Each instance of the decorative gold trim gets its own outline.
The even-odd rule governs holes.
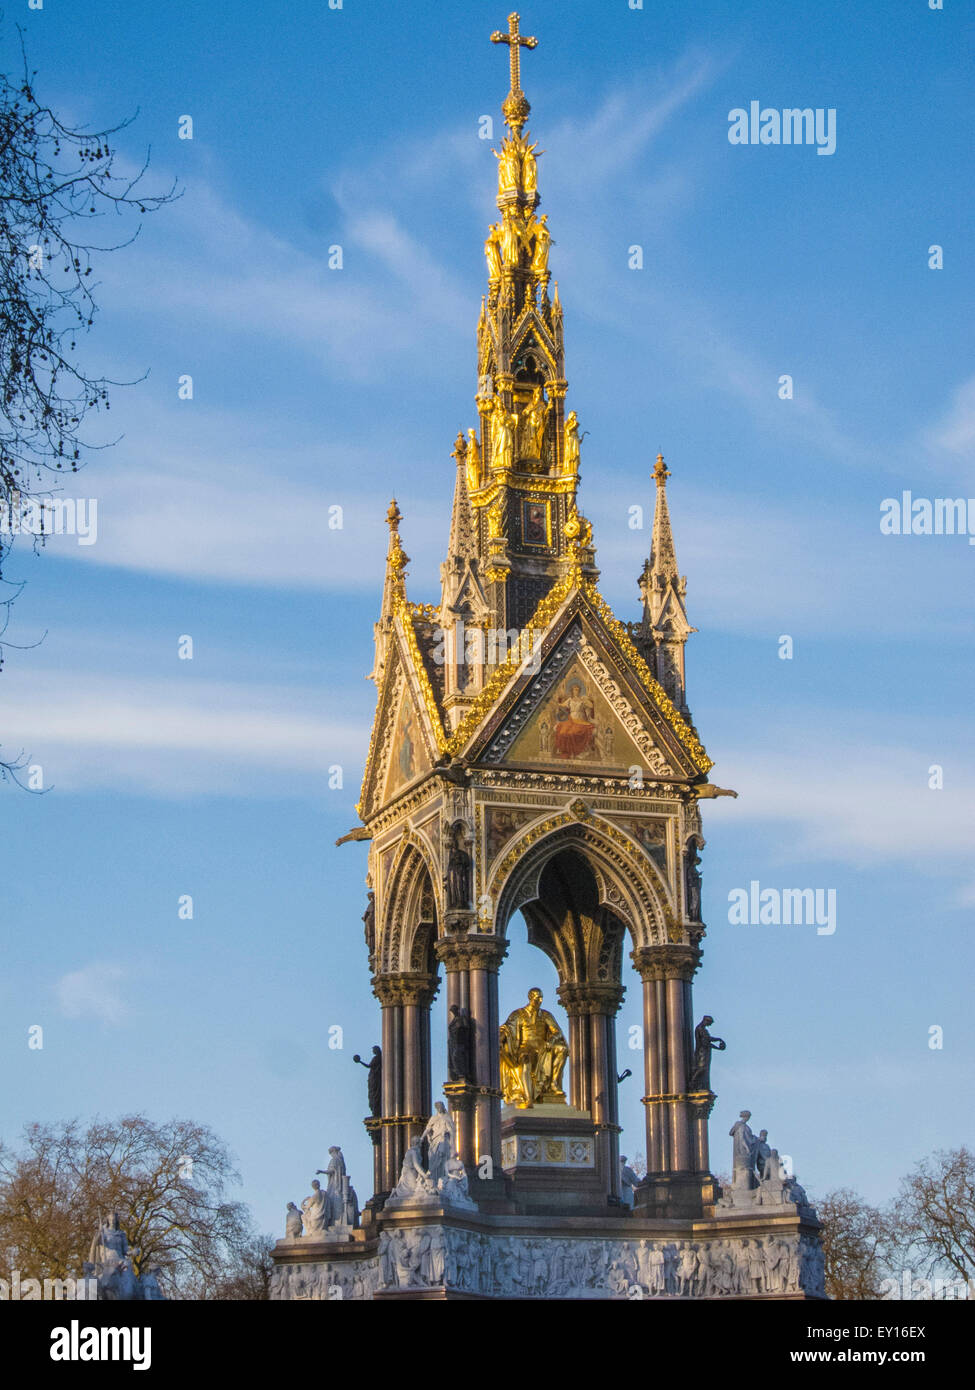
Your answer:
[[[622,624],[599,593],[593,581],[583,578],[581,567],[575,561],[567,573],[540,602],[526,628],[529,649],[538,632],[547,627],[567,598],[576,590],[589,602],[605,626],[618,643],[631,667],[639,677],[643,686],[666,719],[696,768],[706,774],[713,765],[703,747],[640,655]],[[521,664],[523,658],[519,655],[498,668],[475,700],[451,737],[445,740],[444,750],[453,757],[465,746]]]
[[[714,764],[663,688],[653,676],[646,663],[637,650],[624,626],[615,616],[609,606],[598,592],[593,581],[585,580],[580,587],[589,599],[606,626],[616,638],[628,659],[640,676],[643,683],[671,724],[674,732],[696,766],[702,773],[707,773]]]
[[[420,652],[410,611],[410,606],[402,595],[398,595],[393,602],[393,616],[400,619],[410,657],[436,742],[437,752],[442,754],[447,750],[448,741],[437,702]]]

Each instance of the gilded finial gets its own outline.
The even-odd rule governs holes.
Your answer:
[[[399,523],[402,518],[402,514],[399,510],[395,497],[391,501],[386,517],[391,532],[396,533],[398,532]]]
[[[671,475],[665,464],[662,452],[658,452],[654,473],[654,477],[658,486],[663,486],[667,480]]]
[[[532,36],[522,36],[519,31],[520,17],[517,12],[513,12],[508,16],[509,26],[508,32],[496,31],[490,35],[491,43],[506,44],[509,48],[510,70],[510,91],[503,105],[503,110],[506,122],[515,134],[519,134],[527,119],[530,112],[530,106],[521,89],[520,78],[520,51],[522,47],[532,49],[538,45],[538,39]]]

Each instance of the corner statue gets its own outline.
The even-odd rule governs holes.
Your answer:
[[[565,1103],[565,1094],[560,1084],[568,1055],[568,1045],[557,1022],[549,1012],[541,1009],[542,991],[536,987],[529,991],[528,1004],[512,1012],[500,1030],[500,1067],[501,1085],[504,1102],[525,1110],[540,1102]]]

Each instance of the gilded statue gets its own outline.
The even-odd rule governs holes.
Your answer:
[[[580,464],[580,445],[579,424],[575,410],[572,410],[566,420],[564,430],[564,473],[574,476],[578,475]]]
[[[548,274],[548,261],[549,251],[552,240],[550,232],[547,226],[547,214],[543,214],[541,218],[535,223],[532,229],[534,233],[534,247],[532,255],[531,268],[532,272],[539,275]]]
[[[514,210],[506,209],[500,233],[500,242],[502,259],[505,266],[518,267],[520,258],[520,252],[524,239],[524,229],[520,219]]]
[[[537,191],[537,164],[535,154],[537,143],[525,147],[522,157],[522,186],[526,194],[530,195]]]
[[[507,527],[506,515],[503,500],[499,497],[488,510],[487,516],[488,526],[488,539],[497,539],[506,537]]]
[[[472,493],[478,490],[481,485],[481,468],[479,447],[474,428],[468,428],[468,442],[466,454],[466,472],[468,491]]]
[[[502,144],[501,152],[492,151],[499,162],[499,195],[519,192],[520,164],[519,153],[510,141],[506,140]]]
[[[542,990],[533,987],[529,992],[527,1005],[512,1012],[500,1030],[500,1077],[504,1102],[520,1109],[528,1109],[541,1102],[565,1103],[566,1096],[560,1083],[568,1055],[568,1044],[553,1015],[541,1008]]]
[[[524,458],[537,459],[541,458],[546,422],[552,403],[545,401],[541,387],[535,387],[532,396],[521,417],[520,442],[520,456]]]
[[[484,244],[484,251],[487,262],[489,282],[492,286],[501,279],[502,267],[500,243],[501,233],[497,224],[492,224],[487,238]]]
[[[492,409],[492,467],[496,469],[509,470],[513,467],[514,443],[514,429],[517,422],[517,417],[508,413],[499,397],[495,396]]]

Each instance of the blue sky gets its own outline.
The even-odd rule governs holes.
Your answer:
[[[96,0],[6,15],[7,70],[19,18],[43,96],[74,121],[101,124],[140,111],[119,147],[133,165],[152,146],[151,184],[180,179],[182,201],[148,219],[136,244],[100,265],[102,314],[85,350],[108,376],[149,378],[115,397],[109,423],[122,442],[94,458],[67,492],[99,500],[97,543],[16,548],[7,574],[27,580],[9,636],[39,648],[9,652],[0,689],[0,741],[43,766],[48,796],[3,793],[7,863],[0,1024],[5,1069],[0,1134],[11,1139],[25,1121],[139,1109],[209,1122],[235,1150],[259,1225],[281,1234],[284,1214],[338,1141],[362,1198],[371,1186],[362,1071],[350,1059],[379,1039],[362,937],[365,847],[332,843],[352,825],[373,708],[372,625],[379,608],[388,497],[399,499],[411,598],[433,601],[448,526],[456,430],[474,423],[475,335],[497,167],[477,120],[500,115],[508,64],[486,36],[505,23],[504,5],[345,4],[116,6]],[[971,350],[972,9],[959,0],[858,3],[573,3],[533,0],[521,22],[541,43],[522,63],[565,316],[570,403],[585,428],[582,503],[594,524],[604,594],[624,619],[638,616],[636,581],[648,543],[652,457],[664,449],[679,564],[689,579],[688,697],[718,781],[741,795],[705,805],[705,959],[694,997],[729,1045],[714,1067],[713,1167],[727,1168],[726,1129],[746,1105],[813,1192],[850,1184],[877,1202],[931,1148],[975,1142],[969,1109],[975,879],[971,690],[975,551],[961,536],[881,536],[883,498],[975,496],[975,370]],[[728,144],[728,112],[750,104],[836,108],[837,151]],[[835,888],[838,930],[728,924],[728,893],[756,879],[764,886]],[[518,926],[500,992],[509,1010],[537,978],[554,1005],[554,972]],[[639,1077],[623,1083],[624,1150],[643,1151]],[[621,1066],[640,995],[635,976],[620,1017]],[[44,1050],[28,1050],[27,1029],[43,1024]],[[193,401],[176,397],[182,373],[193,375]],[[794,377],[794,400],[778,399],[780,375]],[[627,525],[632,505],[647,508],[643,530]],[[194,638],[193,661],[176,656],[182,634]],[[176,916],[184,893],[194,896],[193,921]],[[933,243],[944,246],[944,269],[927,267]],[[794,638],[793,660],[778,659],[780,635]],[[193,115],[193,141],[176,138],[184,114]]]

